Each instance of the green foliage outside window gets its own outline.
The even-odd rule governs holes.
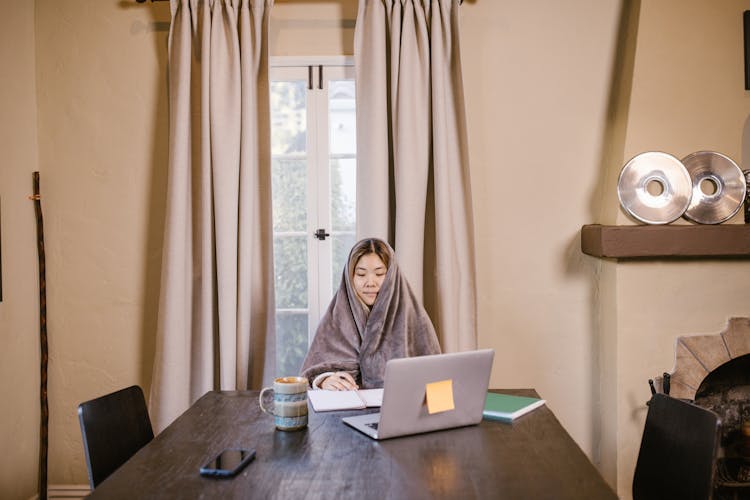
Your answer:
[[[271,85],[272,127],[272,183],[276,316],[276,344],[277,376],[297,374],[308,349],[309,313],[308,294],[308,246],[311,232],[307,225],[307,191],[308,177],[306,103],[307,94],[306,81],[274,81]],[[327,229],[332,239],[332,290],[338,290],[345,262],[354,241],[355,223],[355,205],[354,198],[356,171],[356,159],[344,151],[344,158],[332,158],[329,163],[330,189],[331,227]],[[343,93],[351,101],[339,101],[337,123],[342,134],[352,134],[353,118],[353,82],[339,82],[349,94]],[[344,139],[343,145],[350,144]]]

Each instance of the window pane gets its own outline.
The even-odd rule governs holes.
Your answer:
[[[274,235],[274,244],[275,293],[277,309],[292,308],[307,308],[308,302],[307,265],[307,237],[305,233],[301,235]]]
[[[347,256],[354,242],[356,227],[356,151],[355,88],[352,69],[333,65],[324,74],[328,79],[322,89],[307,89],[308,66],[283,65],[271,69],[272,179],[274,257],[276,293],[277,375],[298,374],[309,344],[309,336],[330,298],[329,279],[334,290],[338,288]],[[311,234],[321,227],[331,235],[324,243],[312,238]]]
[[[287,231],[306,231],[307,219],[306,173],[307,165],[304,159],[287,159],[272,158],[272,167],[273,227],[274,232]]]
[[[276,315],[276,329],[277,333],[276,346],[277,350],[276,359],[276,376],[282,376],[296,375],[300,373],[301,366],[308,349],[308,327],[307,312],[292,312],[278,311]]]
[[[306,91],[307,81],[278,81],[272,82],[270,91],[272,130],[272,155],[280,154],[303,153],[306,149]]]
[[[355,85],[353,80],[332,80],[329,84],[330,201],[330,212],[332,231],[332,249],[331,262],[332,290],[336,290],[340,284],[347,257],[355,241],[356,217],[356,144]]]
[[[354,231],[356,219],[356,159],[333,159],[330,163],[330,197],[331,221],[333,231]]]
[[[353,80],[332,80],[329,84],[329,103],[330,153],[334,155],[345,154],[354,155],[356,151],[355,85]]]
[[[332,290],[336,291],[340,285],[348,256],[351,249],[355,243],[355,235],[353,231],[352,233],[341,233],[332,235],[332,245],[333,249],[331,266],[332,272]]]

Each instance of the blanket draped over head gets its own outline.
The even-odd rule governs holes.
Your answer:
[[[440,353],[440,348],[434,328],[426,312],[412,291],[396,262],[393,249],[386,244],[390,255],[390,263],[376,299],[370,311],[359,299],[351,281],[351,255],[347,261],[339,288],[318,326],[316,334],[302,367],[302,373],[311,383],[316,376],[324,372],[345,371],[352,375],[360,388],[382,388],[386,362],[390,359]]]

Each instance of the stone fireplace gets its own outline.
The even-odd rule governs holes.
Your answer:
[[[671,384],[670,395],[680,398],[694,400],[700,385],[709,374],[721,366],[737,358],[750,354],[750,318],[730,318],[726,330],[713,335],[680,336],[677,340],[675,350],[675,368],[671,375]],[[663,384],[662,377],[657,377],[658,384]]]
[[[742,492],[742,498],[747,498],[750,493],[750,318],[730,318],[726,330],[713,335],[682,336],[677,339],[674,372],[655,379],[655,386],[662,391],[667,387],[671,396],[689,400],[718,414],[722,422],[721,438],[716,471],[717,485],[736,490],[733,495]],[[670,380],[665,384],[665,377]]]

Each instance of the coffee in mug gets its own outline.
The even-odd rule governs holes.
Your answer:
[[[262,411],[274,416],[275,425],[278,430],[287,431],[293,431],[305,428],[308,423],[308,410],[307,399],[308,381],[306,377],[292,376],[276,378],[272,387],[263,388],[259,396],[259,404]],[[272,408],[264,407],[263,396],[268,391],[273,391],[274,395]]]

